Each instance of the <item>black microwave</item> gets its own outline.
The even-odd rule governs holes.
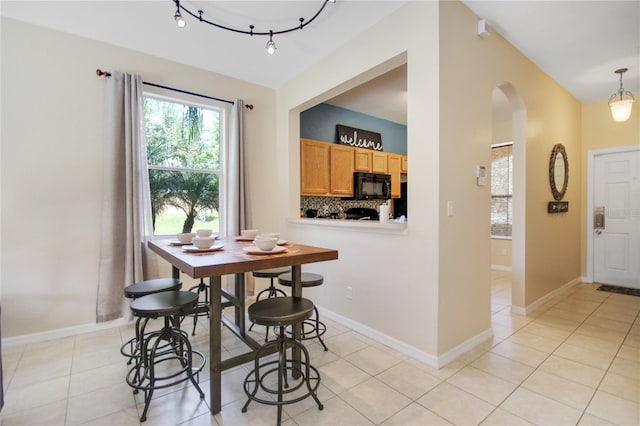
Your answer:
[[[377,199],[386,200],[391,198],[391,175],[371,173],[355,172],[354,175],[354,199],[359,200],[373,200]]]

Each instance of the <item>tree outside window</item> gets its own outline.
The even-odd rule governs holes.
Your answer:
[[[491,234],[495,237],[505,237],[510,238],[512,235],[512,220],[513,216],[512,203],[513,186],[512,181],[513,169],[512,142],[507,143],[492,145],[491,180]]]
[[[149,178],[154,230],[154,235],[165,235],[186,232],[201,228],[209,228],[219,232],[219,201],[221,112],[217,110],[151,97],[145,97],[145,116]]]

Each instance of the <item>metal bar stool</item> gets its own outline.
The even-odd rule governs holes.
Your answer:
[[[316,306],[314,304],[314,312],[315,318],[305,320],[302,324],[301,340],[307,340],[317,338],[323,346],[325,351],[329,351],[322,338],[326,331],[326,325],[319,320],[319,314]],[[301,273],[301,288],[318,286],[323,284],[323,276],[315,273]],[[278,276],[278,281],[280,285],[291,287],[293,282],[292,275],[291,273],[285,273]]]
[[[278,295],[287,297],[287,293],[282,290],[274,286],[274,281],[280,274],[285,273],[290,271],[290,268],[287,267],[283,268],[276,268],[254,271],[252,273],[253,277],[260,278],[270,278],[270,286],[260,291],[256,296],[256,302],[261,300],[265,293],[267,298],[277,297]],[[265,343],[268,339],[269,331],[269,326],[266,326]],[[255,323],[253,321],[247,331],[251,331]]]
[[[124,288],[124,294],[126,298],[135,299],[148,295],[166,291],[173,291],[180,290],[182,285],[182,281],[178,279],[168,278],[162,278],[143,281],[135,283]],[[135,336],[123,344],[120,351],[122,355],[128,358],[127,364],[131,364],[131,362],[139,356],[140,346],[146,325],[149,319],[138,317],[135,324]]]
[[[190,380],[203,400],[205,396],[198,384],[197,378],[205,363],[205,357],[201,352],[192,350],[187,333],[179,329],[180,318],[185,312],[195,307],[198,297],[196,293],[185,291],[172,291],[152,294],[135,299],[131,304],[131,309],[135,316],[146,318],[164,318],[164,327],[160,330],[148,333],[143,339],[138,363],[130,369],[126,377],[127,384],[134,389],[134,393],[140,390],[145,392],[145,405],[139,422],[146,422],[146,417],[153,394],[155,390],[169,387]],[[157,365],[163,365],[159,372],[155,371]],[[194,357],[198,360],[194,364]]]
[[[248,398],[241,411],[245,413],[251,401],[269,405],[277,405],[277,425],[281,424],[283,405],[298,402],[310,396],[316,401],[319,411],[324,408],[317,396],[316,391],[320,383],[320,375],[317,369],[310,364],[308,351],[303,344],[285,334],[285,327],[300,323],[312,315],[314,306],[310,300],[304,298],[287,296],[283,297],[268,298],[254,303],[247,309],[250,320],[260,325],[279,327],[276,340],[270,341],[258,349],[254,361],[254,368],[246,377],[244,383],[244,391]],[[302,355],[300,361],[287,360],[286,356],[287,348],[299,348]],[[278,353],[278,359],[260,364],[261,357],[273,352],[275,348]],[[287,377],[290,371],[293,377],[298,377],[298,382],[290,386]],[[292,395],[299,389],[303,389],[306,385],[306,393]],[[277,387],[273,387],[273,374],[277,375],[276,381]],[[277,400],[270,399],[270,395],[275,395]]]
[[[192,336],[195,336],[195,332],[198,319],[198,317],[203,316],[209,318],[210,314],[210,301],[209,296],[210,290],[210,286],[205,283],[203,278],[200,278],[199,284],[190,288],[189,291],[194,291],[198,296],[198,301],[195,307],[190,312],[186,313],[183,319],[187,316],[193,316],[193,325]],[[204,300],[200,300],[200,295],[204,293]]]

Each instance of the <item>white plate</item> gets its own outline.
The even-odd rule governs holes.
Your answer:
[[[218,245],[214,245],[209,248],[205,249],[201,249],[196,247],[192,245],[185,246],[184,245],[183,250],[187,252],[206,252],[215,251],[219,250],[223,248],[223,244],[216,244]]]
[[[253,254],[273,254],[285,252],[288,248],[276,245],[272,250],[268,251],[264,251],[260,249],[254,245],[249,245],[251,246],[244,247],[243,249],[246,253]]]
[[[182,242],[176,239],[177,240],[169,240],[169,244],[172,245],[176,246],[189,245],[193,243],[189,242]]]
[[[281,239],[277,241],[277,245],[284,245],[288,243],[289,241],[287,240]]]

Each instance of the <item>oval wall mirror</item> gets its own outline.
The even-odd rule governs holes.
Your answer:
[[[569,169],[568,164],[568,160],[565,148],[562,144],[556,144],[553,148],[550,159],[549,166],[549,174],[551,190],[554,198],[557,202],[563,199],[567,189],[568,179],[568,173]]]

